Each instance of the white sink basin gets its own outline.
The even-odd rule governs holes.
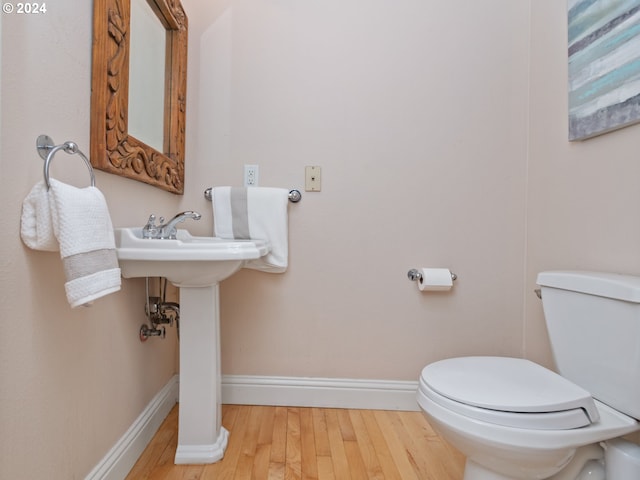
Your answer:
[[[116,249],[122,276],[126,278],[156,276],[164,277],[180,288],[180,399],[178,435],[178,443],[174,461],[178,464],[199,464],[216,462],[222,458],[227,445],[228,433],[221,423],[221,393],[219,294],[219,282],[236,272],[248,260],[260,258],[271,250],[268,242],[257,240],[228,240],[215,237],[197,237],[182,229],[178,229],[175,240],[142,238],[142,228],[116,228],[115,233]]]
[[[271,250],[268,242],[257,240],[230,240],[213,237],[192,236],[187,230],[177,229],[176,240],[160,239],[142,239],[142,227],[115,228],[116,249],[122,276],[126,278],[143,277],[164,277],[177,286],[206,286],[215,284],[225,279],[240,269],[246,260],[261,258]]]

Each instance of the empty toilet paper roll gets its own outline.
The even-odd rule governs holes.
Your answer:
[[[445,268],[420,268],[421,277],[418,281],[418,287],[420,291],[449,291],[453,285],[453,277],[451,271]]]

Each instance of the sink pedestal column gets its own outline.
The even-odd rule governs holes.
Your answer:
[[[180,369],[178,445],[175,457],[175,464],[193,464],[214,463],[223,457],[228,438],[228,431],[221,426],[221,376],[220,359],[219,294],[218,283],[211,286],[199,287],[180,286]],[[188,344],[188,348],[181,347]]]

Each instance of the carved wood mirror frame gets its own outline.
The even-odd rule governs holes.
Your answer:
[[[184,194],[184,171],[187,53],[187,18],[179,0],[148,0],[167,31],[166,41],[163,152],[158,151],[128,133],[129,59],[130,0],[94,0],[92,72],[91,114],[91,162],[95,168],[150,184],[177,194]]]

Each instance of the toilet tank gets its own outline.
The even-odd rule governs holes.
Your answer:
[[[606,273],[575,271],[549,271],[538,274],[537,283],[541,286],[543,308],[552,348],[558,370],[561,375],[589,391],[593,397],[617,410],[640,420],[640,277]]]

